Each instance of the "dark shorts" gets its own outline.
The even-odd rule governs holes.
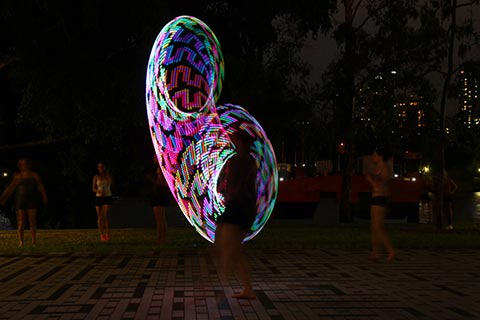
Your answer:
[[[233,201],[226,204],[226,208],[223,214],[217,218],[217,223],[228,223],[240,226],[244,229],[250,229],[254,222],[256,215],[256,206],[253,204],[248,204],[248,202]]]
[[[374,206],[379,206],[383,207],[388,208],[390,203],[389,197],[383,196],[376,196],[371,198],[371,205]]]
[[[111,205],[112,203],[112,196],[96,196],[95,199],[95,206],[100,207],[104,205]]]
[[[38,209],[39,205],[39,201],[34,197],[29,198],[17,199],[16,198],[15,205],[15,209],[18,210],[25,210]]]
[[[40,203],[39,199],[39,195],[36,193],[18,193],[15,195],[14,206],[16,210],[21,210],[38,209]]]

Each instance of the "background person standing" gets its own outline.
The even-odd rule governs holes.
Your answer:
[[[8,198],[14,193],[14,205],[17,216],[17,226],[19,241],[19,246],[23,246],[24,242],[24,238],[25,216],[28,216],[32,245],[36,246],[36,236],[37,210],[39,207],[39,192],[42,201],[45,206],[47,205],[47,197],[45,188],[39,175],[31,169],[31,160],[23,158],[18,161],[19,172],[15,174],[12,181],[7,187],[0,197],[0,204],[4,205]]]
[[[155,172],[146,172],[145,179],[148,185],[147,190],[149,200],[156,222],[157,244],[163,244],[167,242],[166,238],[167,224],[165,214],[166,208],[170,203],[170,191],[166,181],[155,157],[154,156]]]
[[[456,183],[449,177],[446,171],[444,171],[443,192],[443,202],[446,214],[447,225],[446,228],[448,230],[453,230],[453,194],[457,191],[458,187]]]
[[[112,204],[112,193],[111,188],[113,183],[113,179],[111,175],[107,172],[107,168],[103,162],[99,162],[97,165],[98,174],[94,176],[92,186],[92,190],[95,194],[95,205],[97,216],[97,222],[101,241],[110,241],[111,239],[109,223],[108,213]]]

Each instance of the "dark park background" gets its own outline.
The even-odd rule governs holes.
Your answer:
[[[0,189],[8,183],[20,157],[31,157],[47,188],[49,207],[41,213],[40,226],[67,228],[94,227],[96,222],[91,185],[97,162],[104,160],[116,180],[116,195],[142,197],[144,173],[151,165],[153,152],[148,129],[144,94],[147,61],[155,38],[165,24],[178,15],[192,15],[204,21],[214,32],[219,40],[225,60],[225,82],[219,103],[234,103],[245,107],[262,124],[273,144],[278,162],[305,166],[307,174],[314,174],[313,164],[319,160],[332,160],[343,182],[339,216],[341,222],[353,221],[348,197],[352,175],[358,171],[357,160],[381,144],[392,151],[399,167],[403,168],[405,151],[421,154],[416,168],[430,167],[432,171],[432,191],[438,195],[442,193],[440,181],[444,168],[458,181],[464,190],[473,191],[480,166],[480,101],[479,97],[480,65],[478,1],[320,1],[213,1],[30,1],[4,0],[0,5]],[[315,42],[314,50],[322,50],[321,38],[336,42],[336,50],[329,53],[308,49],[307,43]],[[435,213],[442,215],[441,196],[436,196]],[[326,66],[321,75],[313,73],[316,64]],[[306,49],[311,61],[304,60]],[[334,58],[324,62],[326,55]]]

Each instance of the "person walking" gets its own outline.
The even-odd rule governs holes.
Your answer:
[[[389,209],[390,195],[390,182],[393,175],[392,169],[389,163],[391,156],[381,149],[377,149],[373,154],[371,158],[373,165],[372,171],[367,172],[365,176],[372,188],[372,195],[370,211],[371,217],[371,229],[372,251],[369,257],[370,260],[378,260],[381,251],[384,247],[387,252],[387,262],[392,262],[396,254],[385,228],[384,220]]]
[[[23,158],[18,161],[18,166],[19,172],[15,174],[11,182],[0,197],[0,204],[4,205],[10,196],[14,193],[14,206],[16,211],[17,221],[17,228],[20,248],[24,245],[24,239],[25,217],[28,217],[29,224],[31,235],[31,242],[34,247],[36,244],[37,212],[39,205],[39,193],[44,206],[46,206],[48,202],[45,188],[39,175],[31,169],[31,159]]]
[[[97,223],[100,234],[100,241],[110,241],[111,239],[108,214],[112,203],[112,193],[111,189],[113,182],[113,178],[107,171],[106,165],[102,162],[97,163],[97,169],[98,173],[93,177],[92,190],[95,194],[95,205],[97,216]]]

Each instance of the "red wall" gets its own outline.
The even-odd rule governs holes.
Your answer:
[[[301,178],[279,182],[279,187],[278,202],[319,202],[322,192],[335,192],[337,197],[337,202],[340,198],[341,186],[341,181],[342,177],[339,175],[334,175],[330,176],[324,176]],[[417,181],[406,181],[402,178],[394,178],[391,184],[392,202],[419,202],[423,187],[423,181],[417,178]],[[369,184],[363,176],[356,175],[352,177],[352,202],[358,202],[358,192],[371,192],[371,188]]]

